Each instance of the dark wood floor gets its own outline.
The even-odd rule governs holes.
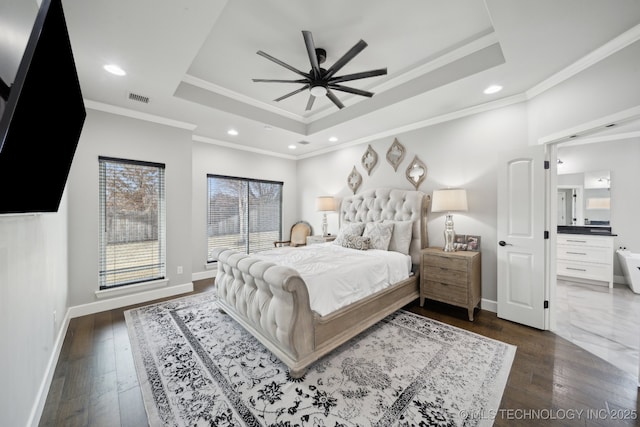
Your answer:
[[[483,311],[477,312],[474,323],[466,320],[466,310],[428,301],[425,308],[418,307],[417,302],[406,307],[410,311],[517,346],[516,355],[494,426],[541,425],[564,426],[631,426],[640,425],[635,416],[639,409],[637,379],[549,331],[541,331],[499,319],[494,312]],[[147,419],[136,375],[123,312],[132,306],[91,315],[71,319],[39,426],[147,426]],[[195,293],[213,290],[212,279],[194,283]]]

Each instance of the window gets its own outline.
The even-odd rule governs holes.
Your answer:
[[[100,289],[104,289],[165,278],[166,273],[165,228],[165,181],[164,176],[165,166],[161,164],[119,159],[99,157],[100,179],[100,264],[99,279]]]
[[[208,175],[208,205],[207,222],[208,262],[216,261],[211,258],[211,249],[218,247],[226,247],[251,253],[273,248],[273,242],[281,239],[282,182],[265,181],[213,175]]]

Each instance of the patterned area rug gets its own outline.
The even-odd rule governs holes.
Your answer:
[[[491,416],[498,408],[516,350],[513,346],[401,310],[389,316],[312,365],[302,379],[295,380],[288,376],[286,367],[230,317],[218,311],[215,304],[215,293],[210,292],[129,310],[125,314],[138,375],[150,426],[307,426],[312,427],[373,426],[437,426],[492,425]]]

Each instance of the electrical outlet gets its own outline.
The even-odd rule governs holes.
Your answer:
[[[177,269],[177,274],[182,274],[183,272],[183,268],[182,266],[178,266]]]

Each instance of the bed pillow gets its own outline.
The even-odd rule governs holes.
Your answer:
[[[412,237],[413,221],[404,221],[384,220],[383,223],[393,223],[393,230],[388,249],[390,251],[395,251],[409,256],[410,245]]]
[[[370,243],[370,238],[368,237],[352,235],[345,235],[342,241],[342,247],[360,250],[365,250],[369,249]]]
[[[351,223],[342,227],[339,232],[335,240],[334,239],[334,244],[341,245],[346,235],[362,236],[365,227],[365,223]]]
[[[363,236],[371,238],[370,249],[388,250],[393,230],[394,223],[372,222],[366,224],[364,231]]]

